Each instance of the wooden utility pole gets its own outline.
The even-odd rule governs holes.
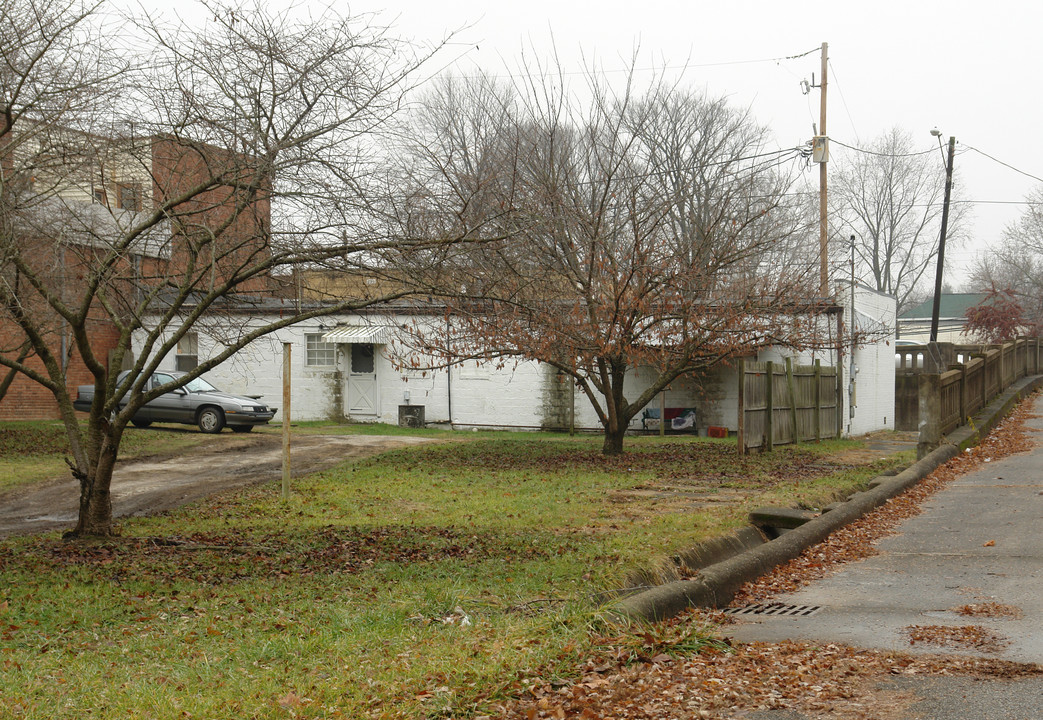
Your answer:
[[[291,392],[291,354],[292,344],[288,342],[283,342],[283,403],[282,410],[283,414],[282,421],[282,497],[285,500],[290,498],[291,452],[290,434]]]
[[[825,144],[825,155],[819,163],[820,187],[820,296],[824,298],[829,297],[828,276],[828,244],[827,195],[827,164],[828,156],[827,121],[827,83],[828,43],[823,42],[821,48],[820,118],[818,133]]]
[[[933,301],[930,340],[933,343],[937,341],[939,326],[940,304],[942,289],[945,247],[952,183],[954,156],[956,139],[953,135],[949,137],[946,171],[946,177],[940,235],[936,269],[935,289]]]

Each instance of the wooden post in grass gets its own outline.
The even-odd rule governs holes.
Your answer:
[[[738,380],[739,378],[738,397],[737,440],[738,450],[740,455],[746,454],[745,413],[745,386],[746,364],[745,358],[740,358],[738,365]]]
[[[797,395],[793,372],[792,361],[792,357],[786,357],[785,362],[787,389],[790,399],[790,413],[792,428],[792,443],[798,443],[801,441],[797,427],[798,421]]]
[[[282,408],[283,412],[282,433],[282,498],[285,500],[289,499],[290,493],[291,450],[290,424],[291,402],[291,354],[292,344],[288,342],[283,342],[283,401]]]
[[[774,364],[771,360],[766,363],[767,384],[765,426],[765,437],[764,446],[767,451],[773,451],[774,442],[773,435],[774,389]]]
[[[813,392],[815,409],[814,410],[814,425],[815,441],[821,441],[821,435],[821,360],[817,358],[814,362],[814,385]]]

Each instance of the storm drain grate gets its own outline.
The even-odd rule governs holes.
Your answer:
[[[763,615],[807,617],[816,613],[822,607],[811,605],[794,605],[779,603],[757,603],[737,608],[727,608],[724,612],[731,615]]]

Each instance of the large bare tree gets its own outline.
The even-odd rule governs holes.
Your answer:
[[[767,345],[800,346],[814,342],[815,315],[821,309],[808,301],[816,258],[787,251],[807,237],[805,219],[786,194],[790,179],[783,166],[795,153],[766,151],[767,132],[725,102],[656,83],[640,92],[631,84],[617,91],[594,72],[577,92],[570,91],[562,76],[511,85],[488,78],[444,80],[428,97],[418,116],[413,156],[414,199],[431,219],[431,232],[449,232],[458,224],[512,236],[510,242],[450,249],[436,259],[428,254],[413,259],[414,275],[442,297],[448,317],[443,332],[419,325],[412,346],[447,364],[478,358],[487,361],[536,360],[569,375],[590,401],[604,428],[604,453],[620,453],[630,420],[669,384],[683,374],[696,374]],[[629,398],[623,388],[629,370],[652,368],[652,380]]]
[[[217,365],[254,339],[300,319],[360,306],[357,300],[308,309],[287,303],[279,323],[228,330],[223,350],[174,383],[155,388],[148,382],[161,359],[209,312],[269,298],[279,269],[312,262],[356,266],[375,260],[389,248],[412,244],[386,196],[386,165],[376,156],[380,135],[410,87],[410,78],[432,49],[419,51],[362,22],[327,14],[314,20],[286,11],[207,4],[211,19],[201,31],[144,18],[114,18],[104,6],[71,0],[0,0],[0,365],[45,387],[55,400],[70,439],[72,472],[81,484],[76,536],[113,533],[110,483],[125,425],[144,403]],[[84,365],[97,390],[87,421],[77,419],[67,375],[71,363]],[[466,234],[440,235],[415,241],[419,247],[452,243]],[[140,354],[130,356],[132,334],[143,338]]]
[[[837,170],[831,187],[831,202],[836,211],[835,229],[845,237],[855,235],[856,272],[863,277],[868,274],[874,289],[897,297],[899,313],[915,302],[918,289],[923,281],[932,278],[938,251],[945,180],[944,158],[938,150],[915,151],[912,135],[896,126],[861,149],[835,153]],[[948,221],[947,244],[954,246],[961,242],[966,206],[953,201]],[[850,250],[846,242],[834,246],[837,252]],[[954,182],[953,197],[959,197],[959,184]]]

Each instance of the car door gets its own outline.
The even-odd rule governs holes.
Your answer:
[[[178,390],[165,393],[146,404],[147,418],[155,422],[167,422],[190,423],[194,422],[194,415],[188,395],[184,390]],[[174,380],[174,376],[164,373],[156,373],[151,377],[150,388],[155,388]]]

